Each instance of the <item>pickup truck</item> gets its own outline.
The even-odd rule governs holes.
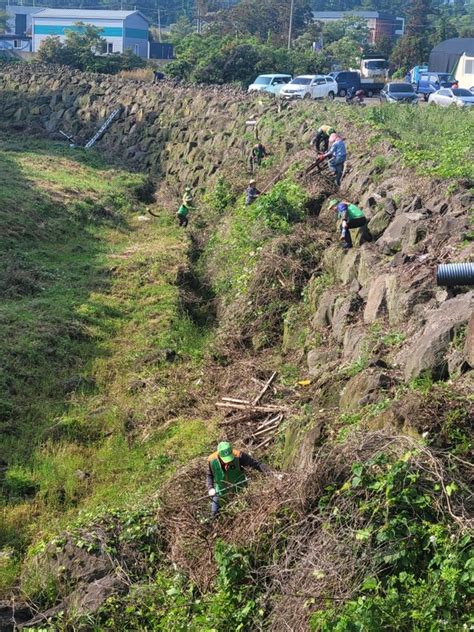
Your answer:
[[[441,73],[428,71],[420,73],[418,81],[414,85],[415,90],[418,94],[423,96],[424,100],[427,101],[430,95],[442,88],[450,88],[454,80],[450,73]]]

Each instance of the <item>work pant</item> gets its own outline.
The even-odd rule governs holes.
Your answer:
[[[211,498],[211,513],[213,518],[216,517],[219,511],[219,501],[220,501],[219,497],[216,495]]]
[[[326,153],[328,151],[329,143],[329,136],[323,132],[318,132],[315,139],[315,146],[317,151]]]
[[[188,223],[188,219],[186,216],[178,215],[179,226],[181,227],[182,226],[187,227]]]
[[[331,171],[335,176],[335,180],[337,185],[339,186],[341,182],[344,169],[344,162],[339,163],[335,165],[331,160],[328,165]]]
[[[348,249],[353,247],[353,244],[350,232],[350,229],[355,228],[360,228],[365,227],[367,223],[367,219],[364,217],[344,221],[341,230],[341,235],[344,239],[343,249]]]

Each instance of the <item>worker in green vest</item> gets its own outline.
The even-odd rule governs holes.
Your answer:
[[[189,185],[185,187],[183,196],[182,201],[182,203],[188,207],[193,205],[193,196],[191,187]]]
[[[177,212],[177,216],[179,224],[179,227],[184,226],[182,227],[187,227],[188,223],[188,219],[189,209],[188,205],[183,202],[179,208]]]
[[[216,517],[219,511],[220,502],[227,494],[238,491],[244,487],[247,483],[247,477],[245,469],[249,467],[264,473],[268,473],[269,469],[266,465],[254,459],[249,455],[237,449],[233,449],[230,443],[224,441],[219,443],[217,447],[217,451],[211,454],[208,458],[207,485],[208,489],[208,493],[211,499],[211,509],[212,517]]]
[[[331,134],[335,133],[335,129],[329,125],[323,125],[317,130],[316,134],[311,141],[311,145],[315,147],[316,151],[321,152],[327,152],[329,147],[329,139]]]
[[[354,204],[347,201],[342,201],[334,199],[329,202],[329,210],[334,207],[340,220],[340,239],[343,243],[343,249],[347,250],[353,247],[350,229],[359,228],[364,232],[365,230],[365,240],[370,242],[371,238],[367,228],[367,220],[362,210]]]

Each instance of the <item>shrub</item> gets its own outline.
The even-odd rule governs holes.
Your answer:
[[[21,466],[12,466],[7,471],[3,483],[3,489],[6,496],[11,500],[19,499],[33,496],[37,492],[38,484],[32,476],[31,473]]]

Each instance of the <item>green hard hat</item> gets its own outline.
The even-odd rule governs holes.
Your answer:
[[[332,207],[337,205],[339,202],[340,201],[336,199],[332,199],[329,203],[329,204],[328,208],[332,208]]]
[[[220,442],[217,447],[217,451],[220,458],[224,463],[229,463],[234,460],[234,456],[231,444],[228,442]]]

